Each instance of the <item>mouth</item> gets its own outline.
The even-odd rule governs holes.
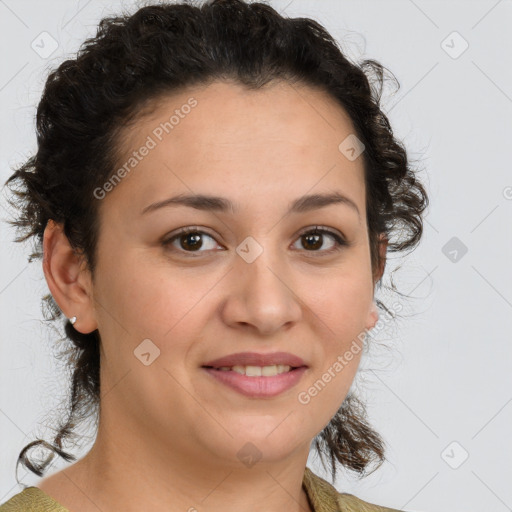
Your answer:
[[[269,399],[277,396],[297,386],[307,369],[305,366],[294,368],[289,367],[280,373],[264,376],[259,373],[268,372],[274,373],[277,369],[266,367],[250,367],[250,366],[237,371],[235,367],[226,369],[220,369],[209,367],[203,367],[202,369],[212,380],[216,384],[220,384],[227,389],[234,391],[246,397],[263,399],[265,398]],[[241,373],[245,370],[247,373]]]
[[[291,389],[297,385],[308,368],[299,357],[286,353],[263,354],[253,353],[239,353],[224,357],[208,363],[201,367],[213,380],[212,382],[218,383],[246,397],[255,398],[272,398]]]
[[[219,371],[232,370],[237,371],[241,373],[243,368],[245,374],[251,374],[251,372],[256,376],[260,376],[258,368],[263,368],[267,372],[273,372],[275,366],[279,373],[302,367],[307,366],[303,359],[293,354],[285,352],[264,353],[250,352],[242,352],[232,354],[204,363],[203,367],[207,367],[221,370]]]
[[[306,366],[299,366],[295,367],[288,365],[277,364],[279,365],[268,365],[264,366],[248,365],[220,366],[222,367],[206,366],[206,365],[202,367],[204,368],[219,372],[232,372],[249,377],[271,377],[294,371],[300,368],[306,368]]]

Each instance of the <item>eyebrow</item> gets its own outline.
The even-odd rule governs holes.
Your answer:
[[[141,215],[166,207],[184,206],[201,210],[206,211],[229,212],[235,213],[239,209],[231,201],[223,197],[199,194],[182,194],[177,196],[153,203],[147,206],[142,210]],[[360,213],[357,205],[353,200],[339,192],[334,192],[327,194],[315,194],[303,196],[293,201],[289,208],[288,213],[302,213],[336,204],[343,204],[350,207],[360,218]]]

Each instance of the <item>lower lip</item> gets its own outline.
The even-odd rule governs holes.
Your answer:
[[[292,388],[299,382],[307,367],[302,367],[280,374],[273,376],[250,377],[231,370],[227,371],[203,367],[204,370],[219,381],[246,396],[260,398],[277,396],[279,394]]]

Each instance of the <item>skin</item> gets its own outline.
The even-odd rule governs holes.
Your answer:
[[[327,425],[347,394],[360,362],[360,350],[308,405],[298,402],[298,393],[307,390],[348,349],[360,333],[374,326],[379,316],[373,306],[374,286],[385,268],[371,269],[365,207],[365,187],[362,157],[349,161],[337,147],[354,129],[346,112],[323,91],[280,82],[254,92],[232,82],[216,82],[159,99],[157,110],[126,131],[120,165],[146,141],[148,135],[193,96],[198,103],[100,203],[101,224],[95,279],[71,248],[59,225],[50,221],[45,231],[43,268],[50,291],[66,316],[78,316],[74,328],[85,334],[98,328],[101,336],[101,412],[97,440],[88,454],[76,463],[42,480],[37,486],[73,512],[126,510],[185,511],[194,509],[211,511],[311,511],[302,483],[311,440]],[[210,360],[240,351],[270,352],[283,351],[299,355],[309,367],[297,386],[273,398],[248,398],[217,382],[200,367]],[[238,213],[204,211],[184,206],[163,208],[141,215],[143,207],[184,192],[224,196],[238,206]],[[306,194],[327,193],[337,190],[355,201],[360,213],[341,203],[298,214],[286,214],[290,202]],[[189,225],[205,232],[199,251],[187,250],[187,237],[164,247],[162,239]],[[325,234],[317,247],[300,234],[316,225],[338,232],[351,244],[329,254],[335,240]],[[264,251],[250,264],[234,251],[248,235],[254,238]],[[148,337],[161,353],[148,367],[133,352]],[[249,441],[263,454],[251,468],[242,463],[236,453]],[[384,262],[387,241],[382,238],[381,253]]]

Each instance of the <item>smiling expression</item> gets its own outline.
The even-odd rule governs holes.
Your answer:
[[[327,424],[345,398],[359,365],[360,350],[307,406],[297,401],[298,394],[312,386],[376,319],[370,311],[374,291],[366,217],[363,158],[347,159],[337,146],[355,131],[345,111],[324,92],[280,81],[255,92],[230,82],[216,82],[160,98],[155,112],[141,119],[124,134],[120,166],[151,137],[156,144],[99,203],[100,227],[92,306],[102,341],[101,388],[111,389],[103,407],[104,414],[138,436],[151,429],[155,441],[178,453],[207,453],[225,461],[236,461],[236,453],[249,441],[259,448],[267,460],[280,459],[309,443]],[[286,352],[302,359],[305,367],[299,377],[281,392],[267,396],[247,395],[215,378],[204,367],[207,362],[242,351],[263,354]],[[198,103],[168,133],[155,130],[193,97]],[[134,354],[143,341],[152,361],[144,365]],[[238,379],[266,379],[240,375]]]

